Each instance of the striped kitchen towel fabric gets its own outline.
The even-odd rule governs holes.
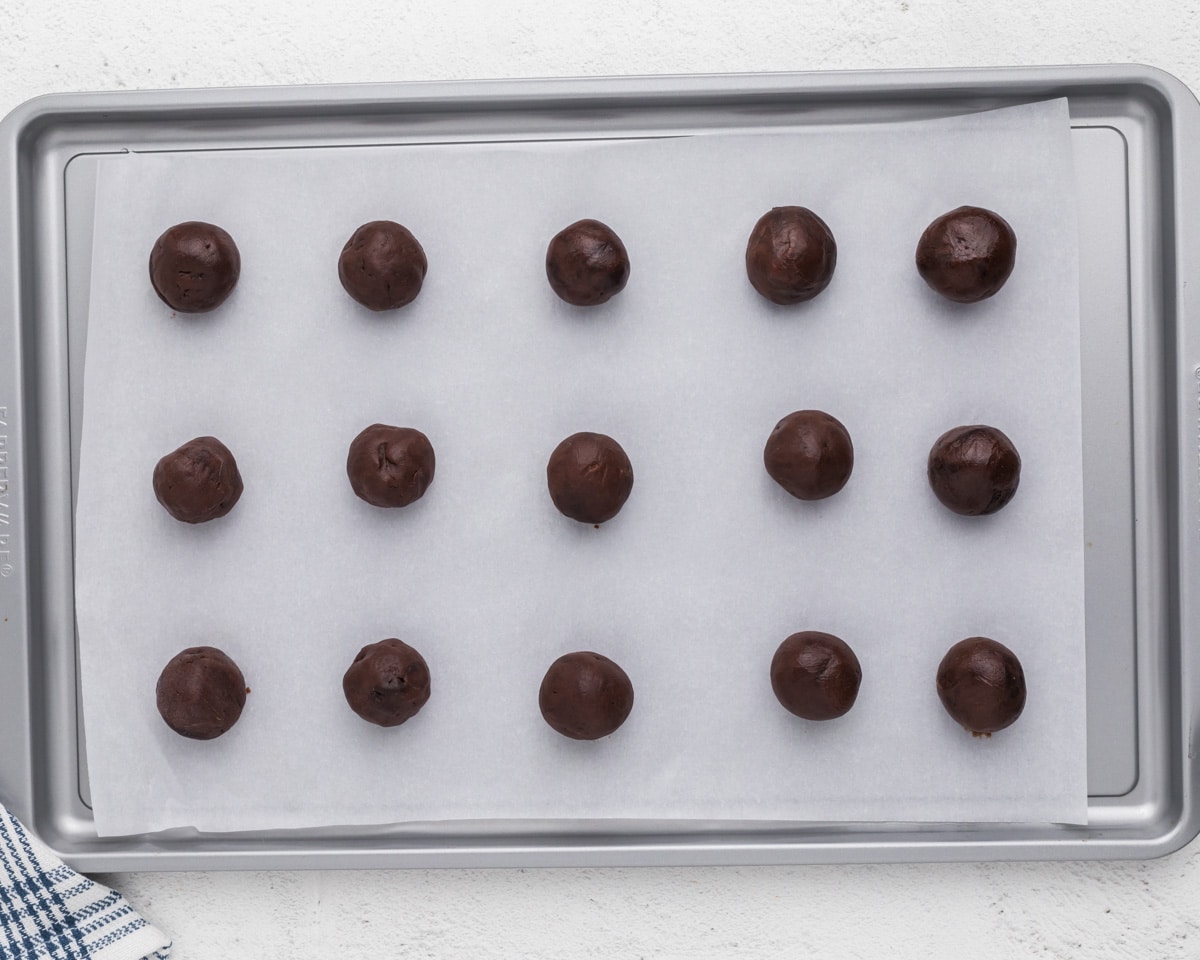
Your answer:
[[[47,847],[26,831],[17,818],[0,804],[0,960],[168,960],[171,942],[136,912],[120,894],[90,880],[62,863]]]

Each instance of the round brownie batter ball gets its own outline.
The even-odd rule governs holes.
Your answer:
[[[934,493],[944,506],[960,515],[975,516],[995,513],[1008,504],[1017,491],[1020,479],[1021,459],[1011,440],[997,428],[983,425],[969,425],[954,428],[943,434],[934,444],[929,454],[927,472],[929,483]]]
[[[633,470],[628,456],[617,441],[603,434],[583,432],[566,437],[554,450],[547,465],[548,490],[554,505],[563,515],[583,523],[600,524],[616,516],[630,495],[634,480]]]
[[[614,231],[604,223],[591,219],[583,219],[569,225],[551,239],[546,256],[546,273],[551,287],[561,299],[573,305],[590,306],[602,304],[618,293],[627,285],[630,269],[629,257],[623,243]]]
[[[156,688],[157,709],[168,726],[179,735],[192,739],[209,740],[221,736],[237,722],[245,705],[247,690],[243,675],[235,662],[219,649],[209,646],[187,648],[170,660],[160,675]]]
[[[381,220],[369,222],[359,227],[345,244],[339,259],[338,271],[343,288],[354,300],[373,311],[385,311],[399,308],[412,302],[420,292],[428,267],[425,252],[413,234],[406,227],[392,221]]]
[[[157,500],[176,520],[196,524],[227,516],[243,493],[243,482],[233,455],[223,443],[214,437],[206,436],[190,440],[158,461],[153,472],[153,487]]]
[[[851,475],[854,459],[852,442],[844,424],[828,414],[814,409],[792,412],[777,424],[768,438],[764,450],[764,465],[769,475],[792,496],[804,500],[816,500],[830,497],[842,489]]]
[[[235,287],[240,274],[240,253],[231,236],[219,226],[198,221],[188,221],[168,228],[155,242],[149,258],[150,279],[155,292],[167,305],[180,312],[197,313],[211,311],[223,303]]]
[[[853,706],[857,697],[862,675],[860,664],[852,649],[841,639],[831,634],[814,631],[806,631],[791,635],[780,644],[772,660],[770,672],[772,688],[780,703],[791,713],[808,720],[821,721],[844,716]]]
[[[389,638],[362,648],[343,677],[343,691],[350,708],[363,719],[383,727],[397,726],[412,718],[429,700],[431,688],[429,667],[419,652],[399,639]]]
[[[952,646],[940,663],[937,675],[937,689],[939,697],[948,714],[965,729],[975,734],[990,734],[1008,727],[1018,719],[1026,703],[1026,685],[1022,667],[1016,655],[1003,644],[989,638],[973,637],[961,641]]]
[[[924,231],[917,246],[916,263],[918,271],[929,287],[950,300],[961,303],[974,303],[991,297],[1001,289],[1011,274],[1015,265],[1016,238],[1011,226],[996,213],[982,208],[963,206],[938,217]]]
[[[578,740],[594,740],[607,736],[617,730],[628,717],[633,707],[634,693],[632,683],[623,669],[609,658],[590,651],[580,651],[561,656],[551,665],[542,682],[539,693],[539,707],[546,722],[563,736]]]
[[[760,218],[751,233],[746,250],[746,268],[750,282],[763,297],[777,304],[789,305],[811,300],[823,291],[831,281],[837,263],[837,246],[830,229],[821,218],[807,208],[796,206],[775,207]]]
[[[350,445],[346,466],[348,478],[356,496],[377,507],[404,507],[421,498],[434,479],[435,457],[431,443],[420,430],[374,423],[359,433]]]

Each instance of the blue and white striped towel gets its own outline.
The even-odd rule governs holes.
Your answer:
[[[171,942],[136,912],[120,894],[94,882],[63,864],[51,851],[24,829],[23,825],[0,804],[0,960],[168,960]]]

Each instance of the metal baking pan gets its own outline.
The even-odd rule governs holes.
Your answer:
[[[1180,81],[1146,66],[524,81],[183,91],[52,96],[31,101],[0,123],[0,657],[0,798],[69,863],[86,870],[423,866],[631,865],[1155,857],[1180,848],[1200,832],[1194,738],[1200,711],[1200,308],[1188,295],[1200,287],[1200,104]],[[78,693],[73,587],[73,498],[82,404],[82,347],[87,315],[95,157],[127,150],[206,150],[358,144],[656,136],[718,130],[762,130],[944,116],[1065,95],[1070,105],[1080,198],[1089,791],[1088,825],[745,822],[515,821],[453,822],[218,835],[179,830],[150,836],[99,839],[91,817]]]

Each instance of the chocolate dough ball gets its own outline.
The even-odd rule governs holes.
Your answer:
[[[179,735],[192,739],[209,740],[221,736],[238,721],[246,701],[247,689],[243,675],[235,662],[219,649],[208,646],[186,648],[169,661],[159,677],[156,688],[157,709],[168,726]]]
[[[551,239],[546,256],[546,272],[551,287],[562,300],[578,306],[592,306],[602,304],[621,291],[626,285],[630,270],[629,258],[623,243],[614,231],[604,223],[591,219],[583,219],[566,227]]]
[[[176,520],[196,524],[227,516],[243,493],[243,483],[232,452],[215,437],[206,436],[193,439],[160,459],[153,470],[153,487],[157,500]]]
[[[358,497],[377,507],[404,507],[421,498],[433,481],[435,469],[435,457],[431,443],[423,433],[416,429],[378,424],[373,424],[359,433],[350,445],[346,467],[351,486]]]
[[[820,721],[844,716],[853,706],[858,694],[862,673],[858,659],[851,648],[840,638],[824,632],[806,631],[793,634],[781,643],[773,658],[770,671],[772,687],[780,703],[791,713],[808,720]]]
[[[931,488],[942,504],[957,514],[971,516],[992,514],[1003,508],[1015,496],[1020,480],[1021,459],[1010,439],[998,429],[982,425],[959,426],[944,433],[934,444],[929,454],[927,472]]]
[[[996,213],[982,208],[962,206],[935,219],[922,234],[916,250],[916,265],[921,276],[930,288],[952,301],[963,303],[973,303],[989,298],[998,292],[1012,273],[1015,264],[1016,238],[1011,226]]]
[[[343,677],[343,689],[347,702],[353,711],[365,720],[383,727],[396,726],[415,716],[430,698],[431,683],[428,665],[416,649],[396,638],[389,638],[362,648]]]
[[[420,292],[427,270],[427,260],[423,248],[410,231],[398,223],[383,220],[369,222],[359,227],[345,244],[339,259],[338,272],[344,289],[355,300],[374,312],[397,309],[413,301]]]
[[[220,227],[205,222],[189,221],[168,228],[156,241],[150,254],[149,265],[150,278],[155,292],[164,302],[178,312],[197,313],[211,311],[223,303],[235,287],[240,274],[240,254],[231,236]]]
[[[634,482],[632,466],[622,447],[612,438],[602,434],[583,432],[566,437],[554,450],[547,465],[547,478],[549,493],[556,508],[567,517],[583,523],[600,524],[616,516],[629,496]]]
[[[632,710],[634,699],[633,686],[625,671],[609,658],[593,652],[581,651],[562,655],[551,665],[542,682],[539,693],[539,707],[546,722],[561,735],[578,740],[594,740],[610,735],[622,725]]]
[[[792,496],[804,500],[816,500],[829,497],[841,490],[848,480],[852,471],[854,458],[852,442],[844,424],[828,414],[814,409],[792,412],[776,425],[766,443],[764,451],[764,464],[769,475]]]
[[[990,734],[1008,727],[1018,719],[1026,703],[1026,686],[1022,666],[1013,652],[995,640],[982,637],[972,637],[961,641],[952,646],[941,661],[937,675],[937,688],[939,697],[948,714],[968,731],[977,734]]]
[[[746,250],[746,268],[750,282],[763,297],[777,304],[789,305],[811,300],[823,291],[831,281],[837,261],[837,246],[830,229],[821,218],[807,208],[796,206],[775,207],[760,218],[751,233]]]

